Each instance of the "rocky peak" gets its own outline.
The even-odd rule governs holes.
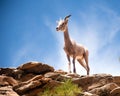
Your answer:
[[[77,74],[70,74],[61,70],[53,70],[55,69],[47,64],[45,64],[38,62],[29,62],[24,64],[23,64],[17,68],[0,68],[0,96],[38,96],[38,94],[44,91],[48,86],[52,88],[59,85],[65,81],[63,80],[71,79],[73,83],[78,85],[81,89],[82,87],[83,92],[80,96],[120,96],[120,76],[113,76],[109,74],[95,74],[88,76],[81,76]]]

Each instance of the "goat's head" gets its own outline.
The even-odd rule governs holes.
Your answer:
[[[66,30],[68,22],[68,20],[71,15],[66,16],[64,19],[60,19],[57,23],[57,25],[56,30],[59,31],[63,31],[64,32]]]

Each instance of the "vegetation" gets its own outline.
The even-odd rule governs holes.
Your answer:
[[[44,91],[42,95],[39,96],[76,96],[81,93],[82,93],[81,88],[80,88],[75,84],[72,83],[71,80],[68,80],[66,81],[62,84],[58,86],[51,90],[49,88]]]

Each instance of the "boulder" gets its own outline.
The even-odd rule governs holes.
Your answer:
[[[109,82],[107,83],[112,82],[113,82],[113,79],[112,75],[108,74],[93,74],[95,75],[91,75],[94,77],[93,82],[95,83],[100,81],[101,79],[103,81],[104,79],[106,83]]]
[[[78,85],[83,91],[83,93],[77,94],[75,95],[78,96],[120,96],[120,76],[113,76],[109,74],[94,74],[89,76],[83,75],[81,76],[77,74],[73,74],[65,72],[62,70],[60,70],[54,71],[54,68],[46,64],[45,64],[38,62],[29,62],[22,65],[17,68],[0,68],[0,96],[20,96],[42,96],[39,94],[42,94],[45,90],[49,88],[52,92],[54,89],[54,87],[58,86],[65,82],[65,81],[69,79],[73,81],[72,82]]]
[[[120,86],[120,76],[114,76],[113,78],[113,82]]]
[[[0,87],[0,96],[19,96],[15,91],[14,92],[11,86],[6,86],[4,87]]]
[[[120,96],[120,87],[118,87],[114,89],[110,92],[110,96]]]
[[[64,75],[68,73],[60,69],[58,70],[53,71],[56,73],[63,74]]]
[[[32,81],[28,83],[27,83],[20,84],[24,86],[21,86],[15,89],[16,92],[20,94],[23,94],[28,91],[37,87],[38,85],[39,87],[42,83],[40,81],[36,80],[37,81]]]
[[[56,81],[63,82],[69,79],[73,79],[69,76],[68,76],[60,74],[56,79]]]
[[[12,76],[12,75],[14,68],[0,68],[0,75],[3,75]]]
[[[14,69],[12,72],[12,77],[18,80],[24,75],[24,71],[18,69]]]
[[[36,76],[35,74],[29,73],[28,74],[24,74],[19,80],[20,82],[24,82],[29,80]]]
[[[22,82],[12,88],[17,92],[17,93],[21,95],[26,93],[27,92],[36,88],[47,83],[51,80],[50,78],[46,78],[41,75],[38,75],[29,80],[25,82]]]
[[[41,96],[41,95],[44,91],[44,90],[48,89],[52,89],[57,86],[61,84],[60,82],[54,80],[50,80],[49,83],[47,83],[41,87],[38,87],[33,89],[28,92],[25,93],[24,96]]]
[[[112,77],[112,75],[110,74],[100,73],[102,74],[93,74],[94,77],[101,78]]]
[[[50,78],[54,80],[58,80],[56,79],[61,75],[58,73],[53,72],[49,72],[45,74],[44,77]]]
[[[0,86],[9,86],[7,85],[13,86],[18,84],[18,83],[14,78],[7,76],[2,76],[1,74],[0,79]]]
[[[110,83],[108,84],[107,84],[103,86],[98,88],[94,88],[93,90],[89,91],[90,93],[99,95],[100,96],[109,96],[110,95],[110,91],[114,90],[112,89],[119,87],[114,83]]]
[[[65,74],[65,76],[70,76],[72,78],[80,78],[80,75],[72,73],[67,73],[69,74]]]
[[[92,76],[85,76],[87,77],[76,78],[72,78],[72,82],[76,84],[80,87],[82,87],[83,90],[88,90],[88,88],[93,82],[94,77]]]
[[[44,86],[43,89],[48,89],[46,88],[52,89],[57,86],[61,84],[61,82],[53,80],[52,80]]]
[[[43,64],[39,62],[29,62],[27,63],[22,65],[17,68],[18,69],[22,70],[28,73],[41,74],[43,74],[47,72],[53,72],[54,70],[54,68],[46,64]]]
[[[16,79],[20,79],[22,75],[24,72],[21,70],[20,70],[13,68],[0,68],[0,75],[3,75],[10,76]]]
[[[113,81],[111,77],[111,80],[108,76],[108,78],[104,78],[99,80],[96,81],[98,82],[93,82],[92,85],[91,84],[88,88],[88,90],[92,90],[92,89],[100,87],[112,82]],[[94,80],[93,79],[93,81],[94,81]]]

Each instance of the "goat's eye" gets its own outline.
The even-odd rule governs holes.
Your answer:
[[[61,26],[64,26],[65,23],[62,23]]]

